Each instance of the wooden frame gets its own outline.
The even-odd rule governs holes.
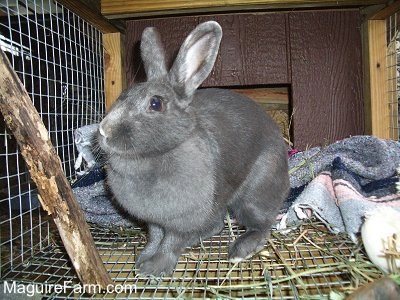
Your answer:
[[[106,111],[108,111],[112,105],[126,86],[126,78],[124,64],[124,41],[124,35],[119,32],[111,33],[103,34],[104,60],[105,102],[106,100]]]
[[[143,17],[144,16],[164,16],[172,14],[184,14],[191,13],[240,11],[266,9],[290,9],[324,7],[338,8],[360,6],[360,7],[377,4],[384,4],[388,1],[382,0],[307,0],[288,0],[284,1],[280,0],[216,0],[212,1],[206,0],[155,0],[151,1],[145,0],[101,0],[101,13],[109,18]]]
[[[388,75],[392,74],[396,74],[395,66],[388,66],[387,61],[388,46],[387,41],[387,23],[386,18],[400,9],[400,1],[398,0],[381,10],[368,19],[364,26],[366,42],[365,43],[365,75],[365,122],[366,134],[370,134],[382,138],[398,140],[399,136],[397,130],[391,130],[392,124],[391,116],[397,112],[397,106],[393,110],[394,106],[389,104],[389,85],[394,85],[388,80]]]
[[[386,20],[367,20],[367,38],[368,42],[367,55],[365,56],[367,68],[365,70],[366,89],[365,92],[365,107],[366,133],[382,138],[390,138],[389,130],[390,126],[390,120],[389,107],[387,104],[386,71],[387,73],[386,56]]]

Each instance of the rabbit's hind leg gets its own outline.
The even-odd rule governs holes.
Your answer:
[[[249,258],[264,248],[265,241],[270,235],[270,231],[272,224],[272,216],[268,213],[262,212],[258,209],[250,209],[245,204],[232,210],[238,222],[246,228],[246,232],[239,236],[229,248],[229,259],[233,264]],[[246,198],[243,202],[247,200]]]
[[[256,253],[260,251],[264,248],[264,242],[266,238],[265,232],[256,230],[248,230],[243,234],[237,238],[230,248],[229,251],[229,258],[230,262],[235,263],[240,262],[251,257]]]
[[[229,257],[232,262],[238,262],[248,258],[254,254],[262,250],[266,241],[270,236],[270,229],[276,222],[276,217],[278,212],[287,196],[289,189],[289,180],[286,162],[278,159],[270,159],[268,160],[264,158],[257,161],[254,165],[249,175],[239,188],[229,208],[232,212],[239,223],[246,228],[246,232],[239,237],[235,241],[231,246],[229,252]]]
[[[272,215],[270,218],[266,212],[262,217],[262,213],[258,210],[251,211],[245,207],[241,207],[241,209],[232,210],[238,222],[246,228],[246,232],[239,236],[230,247],[229,252],[229,258],[231,262],[236,263],[251,257],[254,254],[260,251],[264,248],[265,241],[269,237],[272,224]]]

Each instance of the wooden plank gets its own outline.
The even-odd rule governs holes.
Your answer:
[[[91,4],[84,3],[84,0],[58,0],[58,2],[90,23],[102,32],[105,33],[110,33],[119,32],[120,30],[112,24],[102,15],[98,9]]]
[[[366,133],[382,138],[390,138],[390,114],[387,96],[387,85],[386,42],[386,20],[370,20],[367,22],[368,38],[368,59],[367,78],[369,82],[366,85],[368,89],[365,106],[366,122]]]
[[[0,110],[8,127],[17,141],[31,176],[37,187],[42,208],[52,217],[58,229],[64,245],[77,274],[83,285],[93,284],[99,286],[102,290],[106,290],[112,282],[98,253],[83,213],[75,199],[73,192],[69,183],[63,172],[60,159],[50,141],[48,132],[24,87],[8,61],[7,57],[1,49],[0,52]]]
[[[234,91],[241,94],[246,96],[258,103],[268,110],[288,110],[289,106],[289,101],[288,88],[255,88],[235,89],[231,89]]]
[[[349,136],[364,134],[364,123],[362,85],[362,73],[361,56],[360,15],[358,10],[334,11],[296,12],[290,13],[290,36],[292,80],[292,125],[293,140],[295,147],[303,149],[309,146],[314,146],[328,144]]]
[[[102,14],[109,18],[125,18],[129,16],[146,16],[155,15],[164,16],[168,14],[196,13],[203,12],[230,11],[234,10],[239,11],[261,9],[301,8],[320,7],[334,7],[339,8],[353,6],[358,6],[362,7],[367,5],[380,4],[388,2],[384,0],[303,0],[285,0],[287,1],[277,0],[217,0],[213,1],[205,0],[155,0],[151,1],[145,0],[101,0],[101,10]]]
[[[166,53],[168,65],[171,65],[183,40],[197,24],[211,19],[219,22],[223,31],[223,36],[219,52],[212,72],[204,83],[202,87],[227,87],[275,84],[288,84],[290,80],[288,73],[288,55],[286,34],[287,30],[286,26],[287,14],[264,13],[256,14],[242,14],[199,16],[188,16],[164,18],[136,20],[126,21],[126,43],[127,83],[145,81],[145,76],[139,50],[141,35],[145,27],[154,26],[159,30]]]
[[[364,102],[364,134],[372,135],[371,109],[371,98],[370,75],[370,71],[369,42],[369,38],[368,19],[366,18],[364,22],[363,21],[361,26],[362,44],[362,49],[363,49],[362,53],[363,75],[363,80]],[[369,11],[365,14],[368,15]]]
[[[126,79],[124,63],[124,35],[118,32],[119,33],[109,33],[103,35],[104,59],[104,74],[105,88],[106,110],[108,111],[120,94],[126,87]]]

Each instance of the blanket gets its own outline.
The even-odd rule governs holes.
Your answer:
[[[334,233],[344,232],[348,233],[352,240],[356,243],[358,234],[363,223],[365,214],[369,211],[379,206],[390,206],[400,211],[400,194],[397,193],[396,184],[399,181],[396,175],[385,178],[365,182],[365,178],[350,170],[343,162],[342,158],[338,155],[333,161],[330,167],[316,175],[292,201],[288,206],[280,217],[281,222],[276,227],[280,229],[285,229],[288,224],[292,225],[297,223],[302,220],[315,217],[321,221]]]
[[[309,218],[315,217],[322,221],[333,232],[347,232],[354,241],[363,221],[363,217],[367,211],[377,206],[387,205],[400,210],[400,199],[396,189],[396,184],[398,180],[396,170],[400,164],[400,143],[390,140],[379,139],[371,136],[354,136],[324,147],[315,147],[288,157],[291,189],[290,195],[284,204],[277,220],[276,228],[281,229]],[[77,199],[86,215],[87,221],[103,226],[134,226],[134,221],[122,211],[114,201],[106,186],[103,175],[94,176],[95,180],[88,180],[92,173],[100,174],[104,173],[104,168],[97,165],[94,170],[85,175],[73,185],[73,189]]]
[[[85,175],[84,175],[71,185],[77,200],[85,214],[86,220],[87,222],[96,224],[102,227],[130,227],[136,225],[133,219],[125,212],[118,205],[114,200],[111,193],[107,187],[105,179],[105,175],[106,173],[104,167],[97,165],[89,172],[85,171]]]

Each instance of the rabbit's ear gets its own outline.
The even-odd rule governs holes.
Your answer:
[[[148,27],[144,29],[142,34],[141,45],[141,54],[147,78],[149,80],[157,79],[167,74],[167,71],[165,61],[165,55],[163,46],[158,31],[153,27]]]
[[[216,59],[222,35],[222,30],[219,24],[213,21],[209,21],[201,24],[196,27],[185,40],[180,49],[176,59],[171,69],[169,74],[171,82],[182,96],[191,96],[195,91],[208,76],[212,69]]]

